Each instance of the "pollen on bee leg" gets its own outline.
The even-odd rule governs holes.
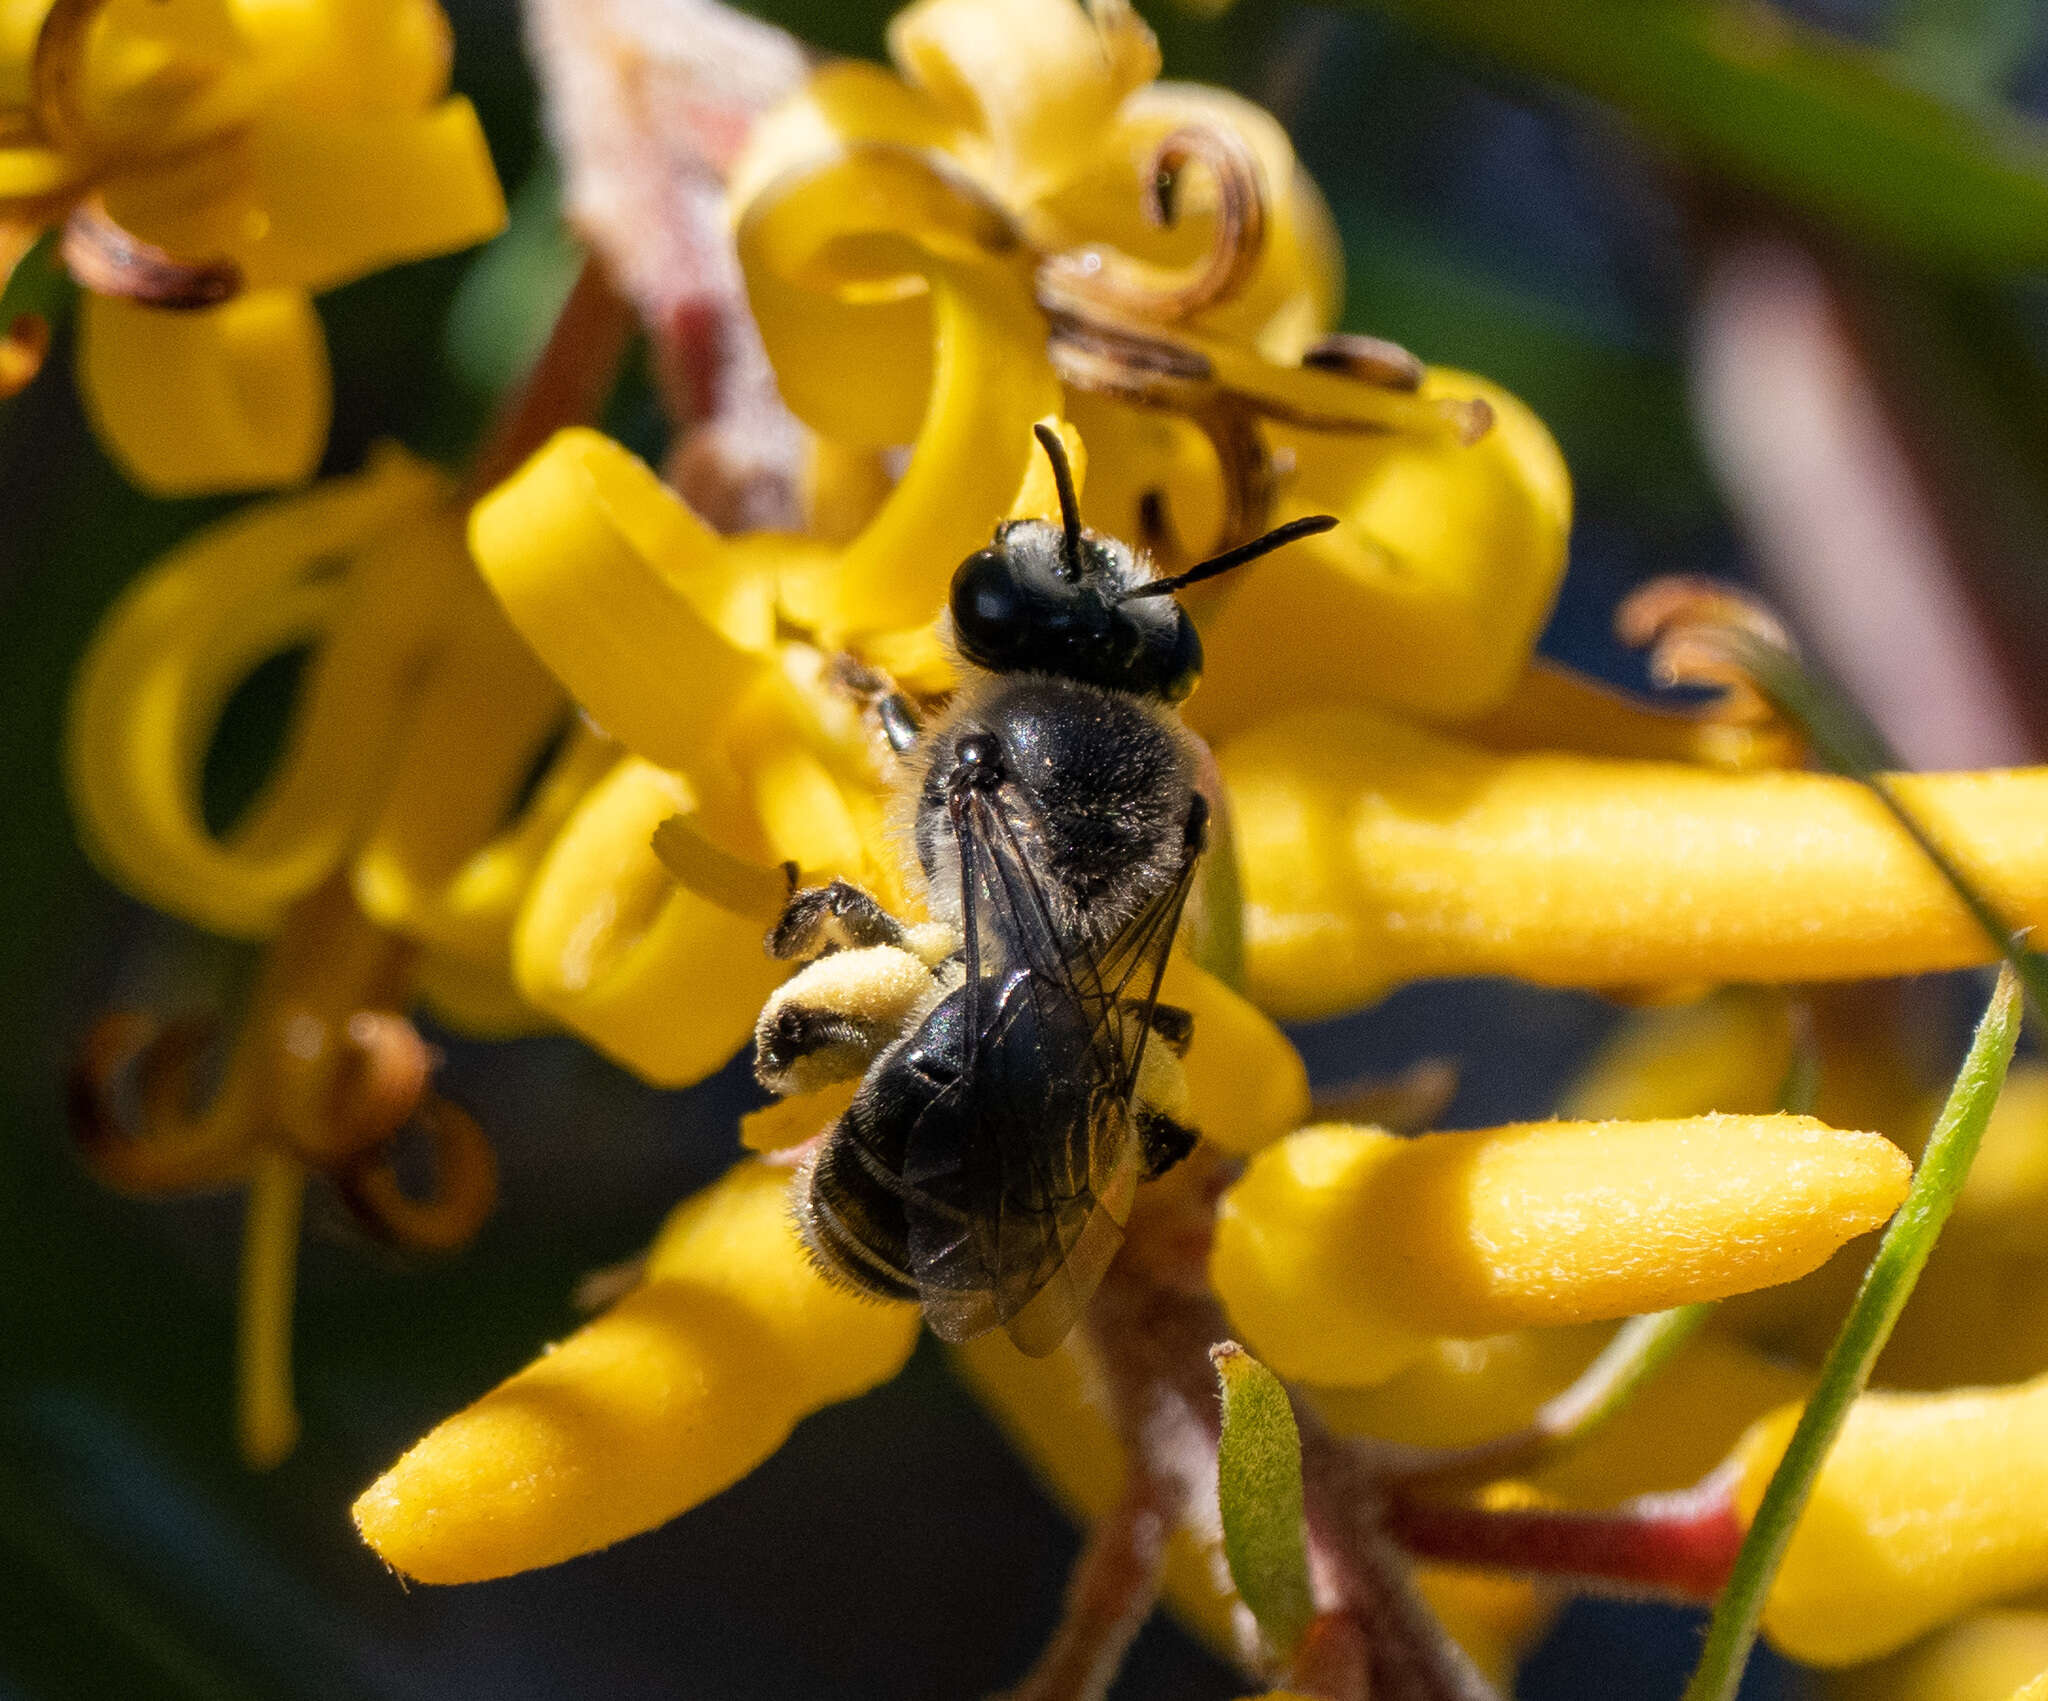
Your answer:
[[[812,963],[772,992],[755,1027],[756,1074],[765,1086],[782,1095],[810,1093],[863,1072],[881,1050],[919,1020],[939,1001],[943,988],[921,956],[890,944],[834,952]]]

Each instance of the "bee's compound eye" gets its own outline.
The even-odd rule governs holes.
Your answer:
[[[1160,678],[1156,687],[1158,694],[1170,703],[1179,703],[1192,693],[1199,680],[1203,665],[1203,650],[1196,628],[1183,611],[1176,609],[1177,620],[1159,665]]]
[[[1015,644],[1027,615],[1027,597],[1010,559],[999,549],[985,548],[966,557],[954,574],[950,602],[956,637],[969,658],[987,663],[1000,660]]]

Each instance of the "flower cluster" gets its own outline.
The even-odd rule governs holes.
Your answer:
[[[758,126],[730,172],[731,225],[752,311],[786,403],[811,436],[801,530],[721,535],[626,449],[586,427],[560,431],[469,511],[402,456],[211,533],[146,578],[111,618],[79,683],[71,761],[80,821],[109,871],[152,901],[224,931],[304,941],[339,916],[355,942],[266,1004],[281,1025],[311,1020],[312,1082],[266,1062],[228,1076],[234,1123],[98,1142],[105,1163],[202,1180],[318,1161],[388,1226],[424,1209],[388,1179],[402,1056],[360,1019],[423,997],[486,1031],[552,1020],[654,1084],[696,1082],[732,1056],[787,969],[760,949],[790,884],[847,877],[915,920],[925,896],[890,827],[902,776],[873,708],[891,690],[937,706],[962,678],[938,620],[953,568],[1005,519],[1058,513],[1035,425],[1062,434],[1096,528],[1139,542],[1164,572],[1310,512],[1338,526],[1187,597],[1209,660],[1186,720],[1214,746],[1219,839],[1164,995],[1196,1018],[1187,1089],[1204,1146],[1139,1198],[1124,1256],[1083,1331],[1045,1360],[984,1337],[957,1360],[1009,1434],[1139,1582],[1103,1643],[1071,1624],[1042,1667],[1114,1657],[1157,1585],[1214,1642],[1273,1669],[1217,1561],[1213,1343],[1239,1336],[1297,1390],[1310,1495],[1341,1500],[1317,1602],[1411,1638],[1372,1657],[1505,1684],[1553,1599],[1529,1574],[1704,1596],[1718,1588],[1806,1392],[1815,1320],[1841,1307],[1838,1250],[1894,1213],[1925,1130],[1924,1086],[1884,1091],[1867,1023],[1820,1032],[1820,1117],[1779,1113],[1798,1037],[1783,984],[1861,981],[1989,961],[1994,946],[1878,800],[1852,780],[1806,771],[1784,727],[1631,703],[1534,656],[1564,568],[1571,489],[1546,430],[1512,395],[1333,326],[1341,287],[1328,214],[1276,123],[1233,95],[1161,82],[1152,36],[1117,0],[917,0],[890,28],[894,67],[827,65]],[[364,1539],[405,1575],[450,1584],[553,1564],[655,1526],[734,1483],[812,1411],[894,1376],[917,1339],[915,1308],[860,1299],[824,1279],[790,1221],[790,1162],[848,1103],[830,1087],[747,1118],[748,1157],[665,1223],[628,1294],[418,1445],[356,1503]],[[1859,1404],[1771,1594],[1766,1631],[1798,1658],[1857,1666],[1944,1626],[1966,1663],[1988,1636],[2034,1660],[1997,1690],[1887,1673],[1856,1690],[1996,1701],[2048,1660],[2048,1638],[1976,1610],[2048,1582],[2048,1548],[2028,1517],[2042,1390],[1888,1393]],[[1670,1001],[1745,986],[1638,1017],[1555,1122],[1401,1138],[1398,1098],[1320,1109],[1277,1021],[1351,1010],[1406,980],[1477,974]],[[1895,790],[2015,922],[2048,917],[2048,772],[1902,778]],[[2028,1259],[2048,1170],[2043,1088],[2030,1076],[2009,1099],[1936,1280],[1983,1307]],[[312,639],[316,658],[290,751],[253,815],[224,840],[198,814],[196,763],[225,694],[258,658]],[[1557,1418],[1600,1384],[1608,1321],[1740,1296],[1664,1375],[1599,1429]],[[2007,1374],[1927,1340],[1928,1385]],[[176,1058],[158,1049],[141,1070],[144,1101],[176,1099]],[[470,1145],[450,1116],[444,1190]]]
[[[79,312],[77,366],[84,403],[103,444],[138,485],[164,495],[294,484],[313,473],[325,445],[331,396],[326,347],[311,296],[393,263],[461,249],[496,233],[505,208],[481,130],[467,100],[446,97],[451,40],[435,0],[328,0],[299,8],[245,0],[46,0],[9,7],[0,22],[0,271],[10,275],[55,258],[86,293]],[[9,310],[0,324],[0,396],[28,381],[49,335],[47,322]]]

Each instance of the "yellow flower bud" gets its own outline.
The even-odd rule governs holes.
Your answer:
[[[1806,1117],[1715,1117],[1666,1122],[1529,1124],[1403,1140],[1371,1128],[1329,1126],[1306,1130],[1261,1153],[1223,1200],[1211,1266],[1215,1287],[1256,1352],[1280,1374],[1314,1383],[1368,1386],[1415,1362],[1436,1336],[1478,1337],[1513,1328],[1626,1316],[1789,1280],[1814,1268],[1847,1239],[1882,1223],[1904,1195],[1911,1166],[1881,1137],[1832,1130]]]
[[[1852,1664],[1888,1654],[1967,1609],[2048,1584],[2048,1522],[2038,1510],[2048,1503],[2048,1377],[2015,1386],[1930,1394],[1869,1394],[1857,1401],[1816,1482],[1770,1593],[1762,1623],[1774,1644],[1796,1659],[1825,1666]],[[1800,1416],[1797,1406],[1783,1408],[1754,1425],[1732,1455],[1741,1474],[1737,1499],[1751,1516]]]
[[[1735,773],[1556,754],[1500,756],[1360,708],[1283,715],[1218,752],[1232,795],[1244,883],[1252,995],[1263,1007],[1292,1018],[1331,1013],[1413,978],[1499,974],[1550,984],[1593,987],[1854,978],[1914,973],[1987,961],[1992,948],[1941,877],[1864,787],[1829,775],[1781,772]],[[1903,777],[1898,793],[2018,926],[2048,921],[2048,769]]]
[[[359,1532],[389,1565],[425,1583],[471,1582],[556,1563],[655,1527],[727,1487],[772,1453],[804,1414],[864,1391],[897,1373],[915,1342],[919,1315],[913,1306],[877,1303],[826,1282],[798,1241],[787,1204],[788,1170],[748,1161],[674,1212],[652,1248],[643,1283],[614,1307],[422,1440],[358,1500],[353,1511]]]

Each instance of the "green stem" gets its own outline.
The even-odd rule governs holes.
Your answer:
[[[2019,978],[2038,1019],[2048,1020],[2048,957],[2026,947],[2022,935],[1978,889],[1959,863],[1900,800],[1887,770],[1901,766],[1879,736],[1851,705],[1786,649],[1746,635],[1730,635],[1736,660],[1781,715],[1798,727],[1830,769],[1869,788],[1937,870]]]
[[[1754,1642],[1769,1589],[1821,1467],[1909,1297],[1966,1180],[2011,1060],[2020,1025],[2020,987],[2009,966],[2001,971],[1997,986],[1923,1155],[1905,1201],[1891,1222],[1868,1268],[1858,1295],[1822,1366],[1818,1382],[1760,1502],[1714,1615],[1701,1660],[1682,1701],[1732,1701]]]

